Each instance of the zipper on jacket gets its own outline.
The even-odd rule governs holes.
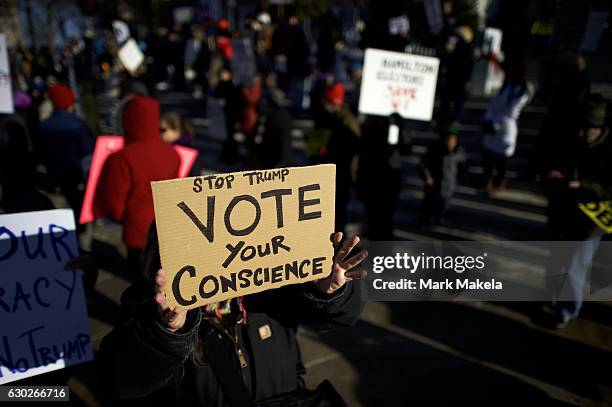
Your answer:
[[[238,332],[239,328],[239,323],[236,323],[234,329],[234,333],[233,337],[223,326],[219,321],[214,318],[209,318],[209,320],[213,325],[230,339],[233,343],[235,352],[239,362],[241,369],[248,367],[248,363],[240,347],[239,342]]]
[[[248,367],[248,364],[239,344],[238,331],[238,324],[237,324],[235,329],[234,336],[235,342],[234,342],[236,354],[240,363],[241,368],[245,368]]]

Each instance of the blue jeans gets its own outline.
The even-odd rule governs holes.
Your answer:
[[[568,320],[575,319],[579,314],[583,301],[583,289],[586,282],[588,271],[602,239],[602,235],[597,235],[588,238],[582,241],[572,242],[568,242],[568,248],[571,244],[571,250],[561,250],[556,255],[562,257],[553,259],[556,265],[562,264],[560,271],[557,267],[547,269],[549,283],[554,284],[551,288],[554,295],[555,308],[561,313],[564,319]]]

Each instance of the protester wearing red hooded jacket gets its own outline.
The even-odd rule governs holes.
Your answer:
[[[160,118],[159,104],[155,99],[142,96],[136,96],[124,106],[122,119],[125,139],[125,148],[110,155],[102,170],[94,201],[94,212],[97,217],[107,217],[124,225],[123,239],[128,249],[128,259],[132,281],[141,280],[141,251],[145,244],[147,232],[154,217],[152,194],[150,182],[174,178],[178,177],[180,158],[172,147],[161,140],[159,128]]]

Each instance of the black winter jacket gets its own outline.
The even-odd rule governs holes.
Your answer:
[[[348,283],[332,296],[325,297],[310,283],[289,286],[244,297],[243,304],[247,313],[246,324],[237,326],[233,337],[204,316],[200,309],[189,310],[185,327],[174,333],[166,330],[161,324],[152,295],[130,298],[125,293],[122,299],[124,320],[101,343],[99,359],[109,405],[135,404],[135,399],[139,402],[168,403],[173,406],[230,406],[223,389],[228,383],[219,383],[218,376],[211,365],[207,363],[206,351],[224,349],[232,363],[231,369],[241,375],[252,399],[258,402],[277,395],[293,391],[298,388],[300,357],[295,335],[299,324],[309,324],[318,330],[351,325],[356,323],[362,308],[360,281],[356,280]],[[247,367],[241,367],[238,349],[246,359]],[[203,361],[195,364],[194,356]],[[269,329],[272,335],[266,338]],[[198,347],[198,337],[202,342]]]
[[[573,140],[565,145],[563,152],[555,157],[551,167],[565,173],[567,178],[561,181],[554,180],[548,182],[547,189],[549,201],[548,214],[550,227],[555,236],[567,240],[581,240],[601,233],[600,229],[580,210],[578,204],[612,200],[612,136],[610,129],[606,127],[602,135],[596,140],[589,144],[580,140]],[[569,189],[567,185],[569,180],[576,180],[581,182],[581,187],[577,189]]]

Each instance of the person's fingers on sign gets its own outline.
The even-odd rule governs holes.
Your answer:
[[[332,272],[328,277],[318,280],[315,283],[319,290],[326,294],[331,294],[342,287],[345,283],[351,280],[364,278],[367,274],[365,270],[350,271],[364,261],[368,254],[365,250],[358,253],[349,258],[349,255],[359,242],[360,240],[358,236],[353,236],[342,243],[343,233],[337,232],[331,235],[331,240],[335,250],[335,254],[333,259]]]
[[[155,302],[157,303],[160,316],[162,322],[169,331],[174,332],[182,328],[186,320],[186,311],[178,306],[171,310],[168,305],[164,292],[164,288],[167,282],[167,280],[164,272],[161,268],[157,273],[155,277],[156,288],[155,293]]]

